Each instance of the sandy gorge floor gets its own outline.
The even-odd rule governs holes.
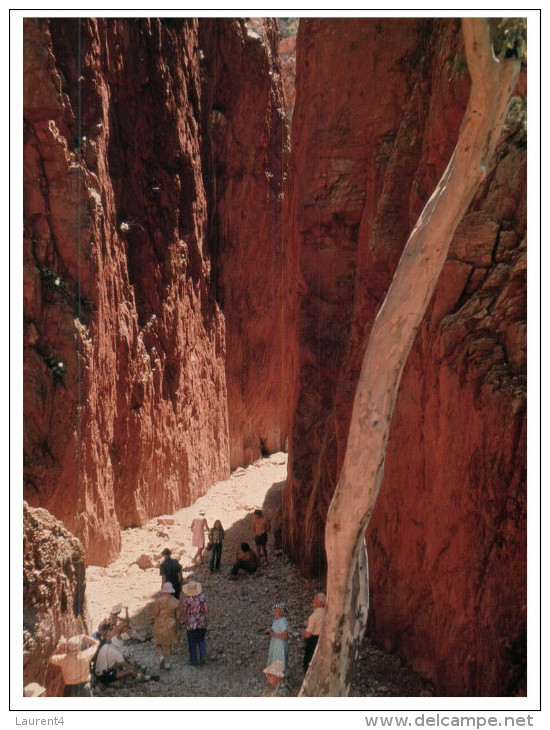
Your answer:
[[[235,548],[243,539],[253,545],[252,512],[261,507],[274,523],[286,477],[287,454],[278,453],[233,472],[229,479],[216,484],[192,505],[173,514],[154,518],[142,527],[124,530],[122,537],[122,548],[118,559],[106,568],[95,566],[88,567],[86,594],[91,627],[95,629],[114,603],[128,605],[134,627],[147,640],[142,643],[132,640],[126,641],[125,652],[129,659],[147,667],[148,672],[161,675],[159,680],[140,683],[126,679],[106,689],[96,688],[97,696],[174,696],[259,697],[266,689],[264,674],[269,640],[265,633],[272,620],[271,605],[278,600],[286,602],[290,633],[287,695],[297,696],[303,676],[302,666],[303,644],[301,633],[311,609],[311,600],[315,591],[325,589],[322,584],[302,577],[296,567],[282,556],[272,554],[273,537],[268,544],[269,563],[252,576],[240,576],[236,582],[228,578]],[[164,547],[169,547],[184,568],[184,577],[200,581],[210,609],[206,642],[208,655],[206,665],[199,667],[189,667],[185,630],[174,652],[171,671],[160,671],[152,637],[153,622],[151,608],[160,587],[159,565]],[[407,696],[432,694],[429,687],[396,659],[374,649],[366,642],[361,653],[358,680],[351,691],[354,696]],[[190,524],[202,509],[210,527],[219,518],[226,532],[219,574],[209,575],[206,550],[202,566],[193,567]],[[149,556],[152,567],[143,569],[135,563],[142,556]]]

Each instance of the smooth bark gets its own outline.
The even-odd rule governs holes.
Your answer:
[[[325,532],[327,560],[327,604],[323,630],[299,696],[348,696],[358,650],[365,630],[368,610],[368,584],[365,533],[381,483],[392,414],[404,365],[445,261],[452,237],[486,172],[502,129],[519,70],[519,60],[499,61],[494,57],[486,19],[462,19],[462,27],[472,86],[469,100],[455,150],[446,170],[431,198],[426,205],[406,245],[386,297],[372,329],[363,362],[354,402],[346,452],[339,480],[328,511]]]

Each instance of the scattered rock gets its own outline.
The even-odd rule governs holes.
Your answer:
[[[272,551],[272,539],[268,543],[270,565],[260,567],[253,577],[242,575],[235,581],[229,580],[229,571],[236,546],[243,540],[251,542],[253,507],[244,508],[240,502],[244,493],[251,504],[258,504],[272,518],[265,496],[275,485],[284,481],[286,458],[281,454],[277,460],[264,459],[248,469],[242,469],[228,480],[214,485],[205,497],[200,498],[200,509],[205,509],[209,524],[220,518],[226,532],[220,573],[209,574],[207,551],[201,566],[193,566],[191,559],[195,552],[188,527],[199,503],[174,513],[174,525],[183,525],[180,560],[186,580],[192,578],[200,582],[209,606],[206,665],[197,668],[189,666],[186,633],[182,629],[179,642],[174,651],[170,672],[160,670],[152,636],[153,619],[151,609],[160,585],[157,569],[162,557],[161,552],[153,542],[156,538],[147,526],[123,532],[121,558],[94,581],[87,599],[94,626],[114,602],[128,604],[134,627],[147,640],[142,643],[130,640],[125,643],[125,655],[147,668],[149,674],[161,674],[158,682],[137,683],[125,680],[106,689],[97,688],[96,693],[99,697],[176,696],[261,697],[267,688],[263,671],[266,662],[269,642],[265,632],[272,622],[272,604],[278,600],[286,602],[290,630],[288,680],[284,693],[289,696],[297,696],[303,677],[302,665],[303,649],[301,634],[311,610],[311,598],[315,591],[323,587],[313,580],[305,579],[281,551]],[[375,649],[366,642],[361,653],[356,680],[351,692],[357,696],[404,696],[431,692],[424,682],[395,659]],[[127,569],[132,555],[141,556]],[[87,573],[97,576],[97,570],[91,566]],[[140,570],[140,563],[148,568]]]
[[[143,554],[134,562],[143,570],[153,567],[153,561],[150,555]]]

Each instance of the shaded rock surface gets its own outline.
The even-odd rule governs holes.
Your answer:
[[[280,63],[277,48],[277,26],[274,20],[256,18],[225,21],[202,19],[199,25],[199,36],[203,57],[201,63],[203,78],[203,164],[210,193],[209,244],[213,258],[216,294],[225,318],[227,399],[230,465],[233,469],[286,447],[286,373],[288,369],[283,334],[284,316],[281,305],[284,284],[282,227],[284,194],[289,153],[287,120]]]
[[[520,694],[525,691],[526,509],[526,287],[525,99],[514,98],[493,166],[458,229],[431,305],[408,359],[393,417],[383,483],[368,532],[372,597],[370,630],[379,642],[397,652],[432,679],[439,694],[464,695]],[[288,226],[290,280],[298,282],[289,313],[293,377],[290,412],[289,471],[284,510],[287,547],[308,574],[322,574],[325,566],[322,541],[325,518],[344,455],[352,403],[366,340],[410,231],[452,154],[470,88],[458,21],[425,19],[304,19],[298,32],[296,104],[293,117]]]
[[[241,20],[199,19],[56,19],[24,20],[24,470],[24,495],[30,505],[46,507],[83,541],[87,562],[107,564],[120,550],[120,529],[192,502],[214,481],[228,475],[231,464],[246,463],[285,444],[282,378],[281,319],[275,303],[280,289],[280,225],[282,162],[285,129],[280,78],[274,76],[274,24],[265,22],[255,36]],[[249,261],[256,261],[257,278],[250,275]]]
[[[85,593],[86,579],[83,547],[79,541],[67,531],[63,525],[44,509],[30,507],[23,502],[23,686],[35,680],[48,687],[51,696],[59,695],[64,685],[60,671],[48,663],[61,635],[68,637],[85,631],[86,625],[85,618],[86,614]]]

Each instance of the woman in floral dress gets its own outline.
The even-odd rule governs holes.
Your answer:
[[[193,666],[204,663],[206,659],[206,650],[205,639],[208,608],[201,584],[195,581],[190,581],[182,587],[181,607],[187,634],[189,653],[189,664]]]

